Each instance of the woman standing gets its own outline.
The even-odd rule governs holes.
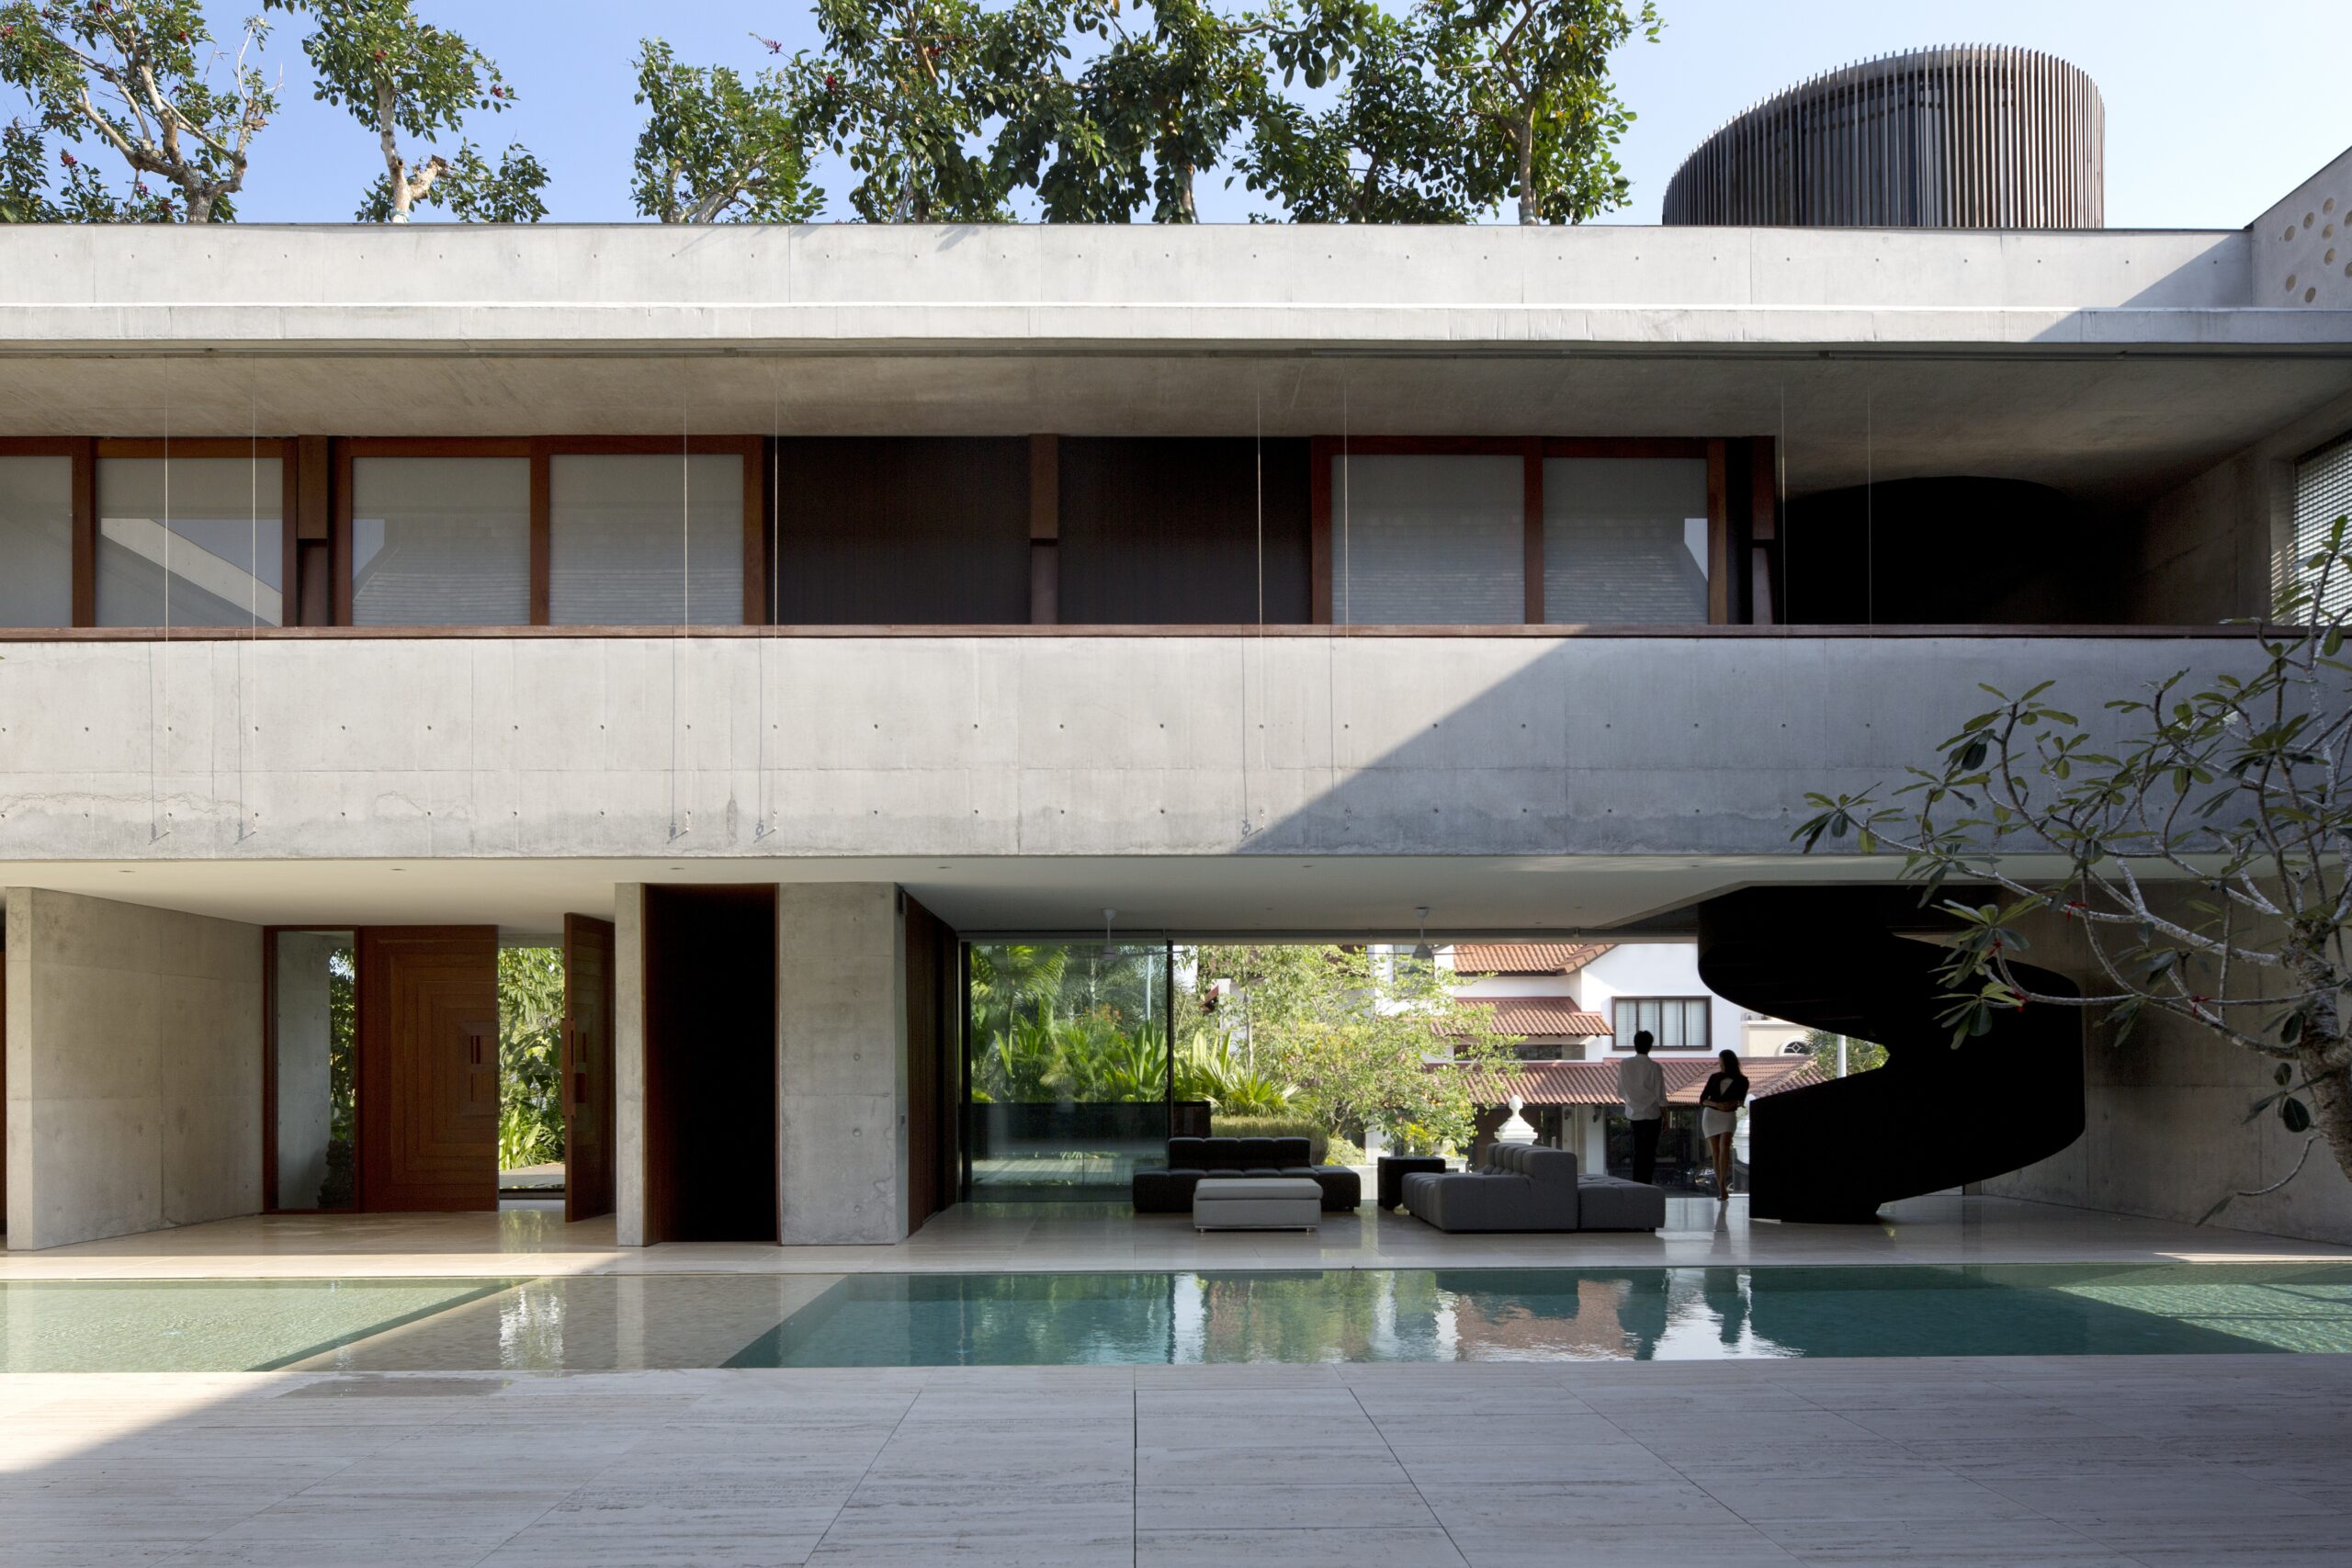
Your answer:
[[[1740,1070],[1737,1054],[1725,1049],[1719,1054],[1720,1069],[1707,1078],[1701,1096],[1701,1127],[1710,1149],[1719,1201],[1728,1201],[1733,1154],[1732,1145],[1739,1112],[1749,1092],[1749,1081]]]

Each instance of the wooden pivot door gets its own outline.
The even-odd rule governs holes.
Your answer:
[[[361,1206],[368,1211],[494,1211],[497,1205],[499,1101],[497,946],[495,927],[362,928],[357,933],[357,1050],[359,1078]]]
[[[562,1039],[562,1100],[566,1125],[565,1205],[568,1223],[610,1213],[615,1207],[616,1154],[614,1053],[614,926],[608,921],[580,915],[566,915],[564,928],[565,1014]]]

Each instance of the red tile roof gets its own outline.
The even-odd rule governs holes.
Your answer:
[[[1611,1036],[1614,1033],[1608,1020],[1599,1013],[1581,1010],[1571,998],[1535,997],[1487,998],[1467,997],[1459,999],[1465,1005],[1490,1009],[1496,1032],[1508,1035],[1551,1037],[1586,1037]]]
[[[1611,949],[1612,943],[1456,943],[1452,951],[1456,974],[1540,975],[1570,975]]]
[[[1539,1061],[1518,1064],[1515,1069],[1433,1064],[1432,1070],[1457,1070],[1464,1074],[1473,1098],[1479,1104],[1505,1104],[1515,1094],[1527,1104],[1540,1106],[1618,1105],[1615,1060],[1600,1061]],[[1741,1068],[1750,1080],[1750,1100],[1822,1080],[1810,1058],[1782,1056],[1742,1059]],[[1695,1106],[1706,1078],[1719,1065],[1713,1060],[1659,1060],[1670,1104]]]

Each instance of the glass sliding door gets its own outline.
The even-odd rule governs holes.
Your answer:
[[[356,940],[351,931],[278,931],[271,933],[270,1055],[271,1124],[274,1168],[271,1205],[280,1211],[336,1210],[356,1206]]]
[[[1169,1046],[1170,949],[1166,943],[1041,942],[974,943],[968,950],[966,1120],[971,1195],[974,1200],[1125,1199],[1136,1166],[1159,1161],[1170,1129],[1170,1061]]]

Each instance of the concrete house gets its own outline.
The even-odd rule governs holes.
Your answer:
[[[560,942],[567,954],[568,1203],[622,1241],[895,1242],[962,1195],[998,1133],[971,1096],[967,978],[992,943],[1157,952],[1193,937],[1406,942],[1695,941],[1736,1034],[1737,1009],[1792,1017],[1852,930],[1883,930],[1883,858],[1795,852],[1806,790],[1858,787],[1923,758],[1969,706],[1978,683],[2052,679],[2097,701],[2179,669],[2241,661],[2259,612],[2352,463],[2352,157],[2210,233],[2056,228],[0,227],[0,899],[6,899],[6,1242],[22,1249],[261,1212],[483,1209],[495,1203],[496,952],[501,942]],[[2093,1046],[2045,1138],[1995,1156],[1955,1156],[1991,1190],[2194,1219],[2220,1184],[2259,1186],[2294,1152],[2283,1131],[2240,1128],[2250,1067],[2183,1032]],[[2256,1229],[2352,1235],[2352,1195],[2331,1170],[2231,1212]]]

